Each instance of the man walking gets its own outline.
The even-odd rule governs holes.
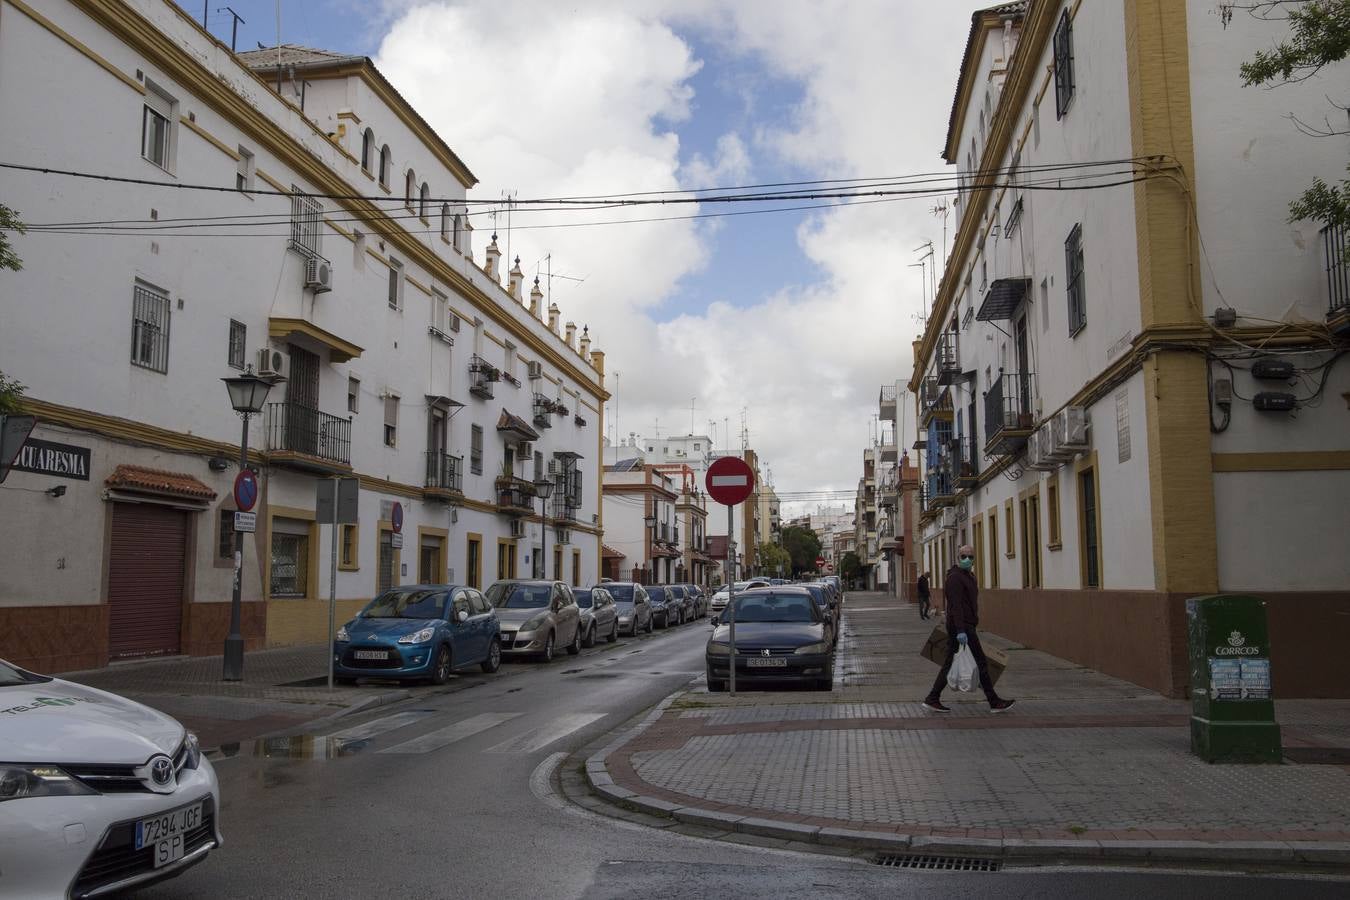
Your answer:
[[[925,571],[919,578],[917,582],[917,591],[919,603],[919,610],[921,619],[926,620],[929,618],[930,598],[929,573]]]
[[[969,545],[962,545],[958,551],[958,563],[947,572],[944,588],[946,603],[945,623],[948,634],[948,647],[944,662],[930,692],[922,704],[925,709],[934,712],[951,712],[950,708],[941,703],[940,696],[947,683],[948,675],[959,648],[965,646],[969,648],[976,662],[980,684],[992,712],[999,713],[1010,709],[1016,701],[1000,698],[995,692],[988,670],[987,660],[976,632],[978,621],[978,587],[971,572],[974,562],[974,549]]]

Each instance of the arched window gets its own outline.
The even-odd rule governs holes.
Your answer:
[[[422,220],[428,220],[430,196],[430,190],[428,184],[423,182],[420,189],[419,196],[419,205],[418,212]]]
[[[441,207],[440,220],[440,232],[443,240],[449,240],[450,214],[450,208],[448,203],[443,203]]]
[[[452,243],[455,250],[462,252],[461,238],[463,221],[461,214],[456,213],[453,218],[453,232]]]
[[[416,178],[415,173],[411,168],[406,172],[405,185],[405,205],[410,211],[415,209],[416,185]]]
[[[375,136],[372,129],[367,128],[362,135],[361,166],[366,173],[371,173],[373,169],[375,146]]]
[[[391,156],[390,149],[387,144],[381,147],[380,153],[379,176],[379,183],[388,189],[391,164]]]

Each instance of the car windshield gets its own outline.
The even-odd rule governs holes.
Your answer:
[[[666,593],[663,587],[651,587],[647,589],[649,597],[653,602],[660,603],[666,602]]]
[[[486,593],[494,607],[515,609],[544,608],[549,605],[551,593],[551,585],[517,584],[505,584],[499,582],[489,587]]]
[[[633,602],[634,594],[634,587],[630,584],[616,584],[612,583],[606,586],[608,591],[617,602]]]
[[[809,596],[798,594],[785,594],[758,593],[735,597],[735,618],[738,623],[813,623],[818,621],[818,614]]]
[[[374,600],[359,614],[363,618],[389,618],[422,619],[443,617],[447,596],[443,591],[427,590],[389,590]]]
[[[575,589],[574,594],[578,607],[592,607],[592,589]]]
[[[11,686],[23,684],[39,683],[51,680],[50,678],[29,673],[11,666],[0,660],[0,686]]]

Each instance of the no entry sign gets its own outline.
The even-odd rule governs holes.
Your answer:
[[[740,504],[750,496],[754,488],[754,473],[750,466],[742,459],[732,456],[724,456],[714,461],[707,471],[705,482],[709,494],[716,502],[729,506]]]

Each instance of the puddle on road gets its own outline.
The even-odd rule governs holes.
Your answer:
[[[345,739],[333,737],[309,735],[295,735],[257,739],[251,742],[236,742],[224,744],[220,747],[219,756],[223,759],[245,756],[269,759],[311,760],[333,759],[356,755],[366,749],[370,742],[364,739]]]

